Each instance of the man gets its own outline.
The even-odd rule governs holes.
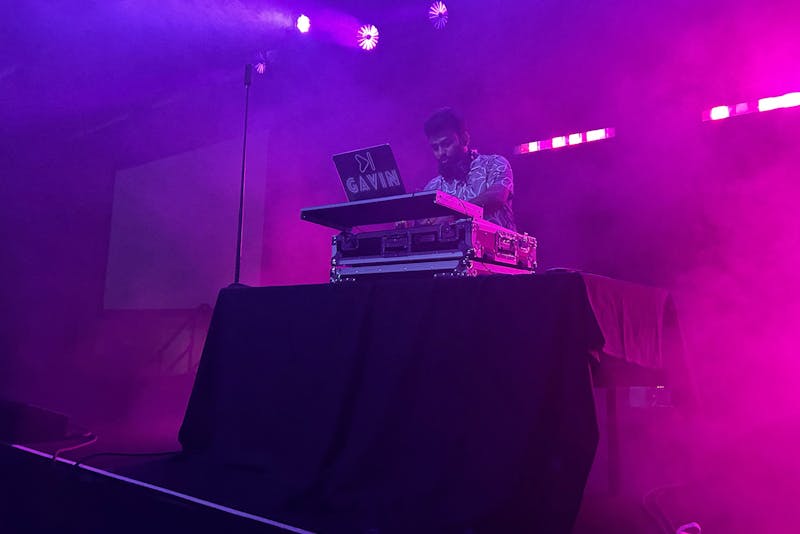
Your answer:
[[[483,155],[471,149],[469,144],[470,138],[463,119],[452,108],[444,108],[434,113],[424,124],[424,130],[437,161],[440,174],[425,186],[424,190],[440,190],[484,208],[484,218],[508,229],[516,230],[512,209],[513,187],[513,174],[509,162],[501,155]]]

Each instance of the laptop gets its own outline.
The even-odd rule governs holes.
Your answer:
[[[346,193],[349,202],[406,194],[406,190],[400,176],[395,158],[389,145],[385,144],[333,155],[333,160]]]

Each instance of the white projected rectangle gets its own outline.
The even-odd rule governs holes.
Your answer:
[[[115,180],[104,302],[105,309],[190,309],[205,303],[214,305],[217,291],[233,281],[241,164],[241,140],[232,140],[155,161],[139,166],[118,171]],[[241,282],[251,285],[260,285],[266,166],[266,132],[254,132],[249,135],[245,201]]]

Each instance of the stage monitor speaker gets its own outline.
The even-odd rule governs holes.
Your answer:
[[[4,399],[0,399],[0,441],[8,443],[31,443],[61,440],[67,436],[68,416],[32,405]]]

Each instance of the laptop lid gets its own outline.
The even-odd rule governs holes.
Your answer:
[[[394,156],[388,144],[384,144],[339,154],[333,156],[333,160],[349,201],[356,201],[404,194],[406,191],[401,179]]]

